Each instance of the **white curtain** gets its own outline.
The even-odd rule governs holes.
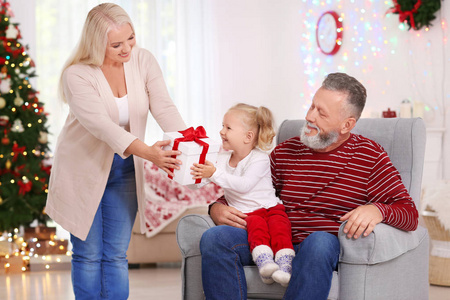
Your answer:
[[[163,71],[169,92],[188,126],[204,125],[211,137],[217,134],[221,122],[217,110],[220,105],[217,87],[217,77],[214,65],[216,52],[214,48],[214,27],[210,25],[208,1],[196,0],[117,0],[112,2],[122,6],[129,14],[135,26],[137,42],[140,46],[149,50],[155,55]],[[52,151],[56,143],[56,139],[64,123],[68,109],[58,98],[57,89],[61,68],[78,42],[87,13],[94,6],[107,1],[89,0],[38,0],[36,4],[36,41],[37,89],[49,115],[49,122],[51,134],[49,140]],[[150,144],[162,139],[162,132],[154,120],[150,117],[145,141]]]

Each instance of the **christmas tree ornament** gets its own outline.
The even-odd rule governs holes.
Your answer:
[[[48,141],[48,134],[45,132],[42,131],[39,133],[38,142],[42,144],[46,144]]]
[[[0,109],[4,108],[6,105],[6,100],[2,97],[0,97]]]
[[[4,65],[0,70],[2,74],[7,74],[8,69],[6,65]]]
[[[8,159],[5,164],[6,169],[9,170],[11,169],[11,165],[12,165],[11,161]]]
[[[10,78],[6,78],[6,79],[1,80],[0,85],[0,92],[3,94],[8,94],[11,89],[11,80]]]
[[[2,138],[1,143],[6,146],[7,145],[10,143],[10,138],[9,140],[8,135],[7,137],[6,135]]]
[[[16,92],[16,98],[14,100],[14,104],[19,107],[19,106],[23,105],[24,101],[20,96],[18,92]]]
[[[6,115],[1,115],[0,118],[0,126],[6,127],[8,125],[9,121],[9,117]],[[6,131],[5,129],[5,133],[6,135]]]
[[[18,37],[19,31],[13,24],[11,24],[8,27],[7,31],[6,29],[6,38],[9,39],[16,39]]]
[[[11,128],[12,133],[13,132],[17,132],[20,133],[24,132],[24,128],[21,120],[19,119],[15,119],[13,124]]]

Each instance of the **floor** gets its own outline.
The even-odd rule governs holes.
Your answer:
[[[0,275],[0,299],[5,300],[74,300],[71,285],[70,271],[42,271],[40,272],[34,272],[18,273],[6,275]],[[180,271],[179,266],[149,267],[130,270],[130,300],[156,299],[171,300],[181,299],[181,290]],[[429,300],[450,300],[450,287],[430,286],[430,296]]]

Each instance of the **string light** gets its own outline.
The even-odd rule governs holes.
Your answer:
[[[29,239],[29,243],[26,242],[23,237],[18,237],[19,231],[16,227],[12,233],[8,233],[8,241],[21,247],[19,249],[15,249],[13,253],[4,255],[4,267],[6,272],[17,270],[24,272],[30,270],[30,266],[34,264],[43,266],[47,270],[51,270],[53,264],[68,263],[72,254],[72,252],[66,249],[67,242],[64,239],[58,240],[56,235],[50,235],[50,240],[42,240],[42,241],[35,237]],[[45,254],[40,256],[40,260],[44,263],[34,260],[33,262],[31,259],[38,259],[40,255],[35,251],[42,248],[44,249],[38,251],[47,251],[53,254]],[[43,248],[44,241],[46,246],[47,247]],[[34,248],[33,244],[35,244],[36,248]]]
[[[340,70],[356,74],[361,71],[361,80],[368,84],[368,88],[373,91],[371,95],[374,100],[377,96],[392,94],[395,84],[386,85],[385,81],[369,80],[373,77],[386,76],[389,64],[396,60],[396,56],[402,55],[402,60],[405,60],[405,46],[413,44],[429,48],[428,52],[434,50],[433,45],[428,45],[426,41],[418,43],[411,39],[424,39],[427,33],[440,28],[447,28],[447,20],[436,21],[435,27],[425,27],[420,32],[410,31],[407,24],[398,22],[398,15],[385,13],[392,5],[392,1],[351,1],[359,4],[352,7],[345,5],[344,0],[337,0],[330,4],[323,5],[324,2],[305,1],[304,9],[298,9],[298,14],[303,23],[300,41],[298,47],[302,64],[301,68],[308,80],[303,80],[301,90],[305,91],[300,97],[304,102],[303,109],[305,115],[311,101],[312,96],[315,92],[326,74]],[[315,31],[319,17],[327,10],[335,10],[342,17],[344,35],[343,40],[339,41],[341,48],[336,55],[329,57],[317,50]],[[429,83],[434,81],[429,79],[433,76],[432,61],[428,60],[421,64],[425,71],[419,69],[417,73],[421,75],[419,82]],[[377,105],[370,106],[368,101],[365,111],[370,114],[371,110],[380,109]],[[448,41],[447,37],[443,36],[442,41],[445,45]],[[412,59],[419,56],[415,53],[409,53]],[[390,72],[387,78],[394,82]],[[365,117],[375,117],[373,114]],[[435,110],[435,105],[430,107]]]

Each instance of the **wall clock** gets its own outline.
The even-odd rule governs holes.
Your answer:
[[[316,30],[316,37],[317,43],[321,51],[325,54],[329,55],[333,55],[337,53],[340,48],[342,43],[343,31],[343,26],[339,16],[335,11],[327,11],[321,15],[317,23]]]

